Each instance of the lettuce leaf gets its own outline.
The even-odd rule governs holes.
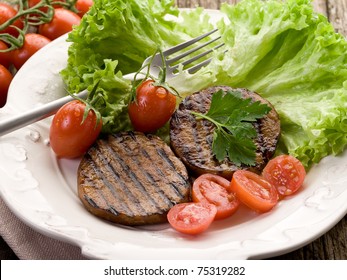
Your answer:
[[[227,46],[227,52],[222,56],[218,53],[212,63],[205,68],[192,75],[182,73],[183,78],[179,77],[174,81],[176,89],[180,92],[189,94],[190,90],[197,91],[211,84],[218,85],[223,84],[235,87],[244,87],[257,92],[270,101],[279,113],[281,122],[281,136],[277,153],[288,153],[300,159],[306,167],[310,167],[313,163],[318,163],[324,156],[340,154],[346,147],[347,141],[347,42],[343,36],[335,32],[333,27],[324,16],[314,13],[310,0],[269,1],[245,0],[234,6],[225,4],[220,8],[228,16],[229,22],[221,21],[218,25]]]
[[[226,17],[217,22],[225,47],[216,51],[210,64],[193,74],[182,72],[169,82],[184,97],[211,85],[226,85],[234,87],[244,87],[259,93],[273,104],[280,115],[282,131],[278,151],[292,154],[301,160],[306,167],[318,162],[327,155],[337,155],[345,149],[347,142],[347,44],[345,38],[335,32],[332,26],[325,17],[314,12],[310,0],[267,0],[244,0],[235,5],[223,4],[220,9]],[[131,128],[126,111],[130,96],[131,83],[122,79],[122,75],[137,70],[145,58],[153,54],[158,47],[164,49],[213,29],[209,16],[204,14],[202,8],[197,8],[192,11],[180,11],[174,5],[174,1],[166,0],[129,0],[125,1],[95,0],[95,4],[76,29],[69,36],[70,43],[68,64],[61,74],[71,93],[87,88],[91,89],[99,81],[98,91],[102,97],[96,104],[103,116],[105,132],[113,132]]]
[[[75,28],[69,35],[67,41],[72,43],[68,50],[68,60],[67,67],[61,71],[61,75],[70,93],[76,93],[85,89],[91,90],[98,82],[98,101],[94,105],[100,112],[103,118],[103,132],[110,133],[132,128],[127,113],[127,108],[130,98],[131,83],[123,79],[121,75],[138,71],[144,59],[154,54],[158,48],[165,49],[175,45],[211,30],[212,26],[208,16],[201,16],[203,9],[199,7],[192,12],[181,12],[184,21],[178,21],[179,10],[174,5],[175,0],[117,0],[113,1],[107,0],[96,0],[90,10],[83,18],[80,25]]]
[[[249,45],[251,51],[242,56],[248,63],[240,68],[235,73],[234,64],[228,64],[229,69],[221,71],[233,80],[233,86],[245,87],[258,92],[272,103],[280,115],[282,132],[279,152],[287,152],[299,158],[306,166],[310,166],[328,155],[337,155],[345,149],[347,142],[347,132],[346,128],[347,118],[347,82],[347,42],[343,36],[335,32],[333,27],[324,16],[316,14],[312,11],[311,1],[288,1],[284,5],[271,1],[265,4],[258,1],[244,1],[238,8],[227,6],[223,8],[229,16],[234,18],[242,12],[241,18],[256,18],[253,24],[241,20],[244,24],[243,32],[248,32],[252,39],[241,39],[237,36],[231,36],[235,43],[243,41],[243,46]],[[235,30],[235,26],[225,26],[225,32]],[[254,9],[261,11],[266,11],[266,15],[259,13],[254,14]],[[257,32],[252,36],[252,29],[246,26],[256,27]],[[255,41],[261,42],[257,45],[250,45]],[[247,58],[253,51],[253,59]],[[238,57],[243,54],[236,54],[232,51],[234,56]],[[236,44],[239,50],[241,44]],[[271,20],[267,17],[272,14]]]

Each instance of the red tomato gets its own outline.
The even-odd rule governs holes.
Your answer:
[[[9,52],[1,52],[1,50],[5,50],[9,48],[8,47],[7,44],[2,41],[0,41],[0,64],[7,68],[8,68],[11,62],[11,53]]]
[[[193,184],[192,193],[192,198],[194,202],[198,202],[208,204],[214,204],[217,208],[217,213],[215,219],[221,219],[226,218],[232,215],[238,208],[240,204],[239,200],[235,197],[234,193],[230,190],[230,181],[220,176],[212,174],[203,174],[196,179]]]
[[[135,130],[140,131],[145,133],[149,132],[153,132],[165,125],[170,118],[174,111],[176,106],[176,96],[171,93],[166,89],[160,86],[153,86],[154,80],[146,80],[137,87],[136,92],[136,100],[130,103],[128,110],[129,116],[132,124]]]
[[[16,16],[17,12],[12,6],[6,3],[0,2],[0,25],[6,22],[10,19]],[[10,26],[2,30],[0,30],[0,33],[8,33],[13,36],[17,37],[19,34],[19,33],[14,27]],[[18,19],[12,24],[20,29],[22,29],[24,26],[22,20]]]
[[[7,98],[8,89],[12,80],[13,76],[12,75],[7,68],[0,64],[0,108],[4,106],[6,104]]]
[[[66,33],[70,32],[73,28],[74,25],[79,25],[81,20],[81,18],[75,13],[69,10],[67,10],[62,8],[58,8],[54,10],[54,15],[52,21],[48,23],[43,24],[39,26],[39,34],[40,34],[52,40],[53,40]]]
[[[79,11],[78,14],[81,17],[83,17],[84,14],[88,12],[90,8],[93,4],[93,0],[77,0],[77,1],[75,5],[76,9]]]
[[[96,140],[102,128],[102,120],[97,124],[97,118],[94,111],[90,110],[86,119],[82,122],[84,113],[86,106],[82,101],[74,100],[62,106],[54,116],[50,129],[50,145],[58,157],[71,158],[75,158],[83,155],[87,150]]]
[[[233,175],[230,185],[231,188],[234,192],[239,200],[250,208],[260,213],[269,211],[277,204],[278,200],[278,194],[275,187],[262,177],[255,173],[245,170],[237,170]]]
[[[304,181],[306,174],[305,168],[299,160],[292,156],[288,155],[281,155],[274,158],[268,162],[262,173],[263,177],[273,185],[276,187],[278,193],[282,196],[286,196],[294,194],[302,185]]]
[[[170,224],[173,228],[182,233],[195,235],[201,233],[207,229],[210,225],[214,219],[217,212],[216,206],[212,204],[194,203],[182,203],[176,205],[169,210],[167,217]]]
[[[19,49],[14,50],[12,53],[12,62],[15,67],[17,70],[21,68],[24,63],[35,53],[40,49],[46,45],[51,42],[51,40],[39,34],[31,33],[25,34],[25,38],[23,46]]]
[[[35,6],[36,5],[43,0],[30,0],[28,1],[29,5],[30,8]],[[47,12],[48,10],[48,8],[47,7],[43,7],[39,9],[42,10],[40,11]],[[55,4],[52,6],[55,8],[61,8],[64,6]],[[63,0],[58,0],[61,2],[66,2]]]
[[[31,8],[33,7],[42,1],[43,0],[29,0],[28,3],[29,7]],[[35,22],[35,17],[39,17],[41,15],[37,14],[30,14],[31,20],[33,22]],[[42,6],[44,7],[39,8],[39,10],[45,13],[49,12],[48,11],[48,7],[46,6]],[[62,7],[64,6],[55,4],[51,6],[54,8],[64,8]],[[66,2],[63,0],[58,0],[61,2]]]

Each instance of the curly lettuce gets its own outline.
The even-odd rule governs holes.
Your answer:
[[[182,83],[182,77],[177,77],[175,88],[181,92],[189,94],[192,85],[198,90],[211,84],[223,84],[235,87],[244,87],[257,92],[270,101],[279,113],[282,131],[277,153],[288,153],[300,159],[306,167],[310,167],[313,163],[318,163],[324,156],[340,154],[346,147],[347,141],[347,81],[347,42],[343,36],[335,32],[332,26],[325,17],[314,12],[310,0],[269,1],[245,0],[234,6],[225,4],[220,8],[228,17],[229,22],[222,21],[218,23],[227,51],[222,57],[219,52],[209,66],[192,75],[182,73],[186,82]]]
[[[347,43],[344,37],[337,33],[325,17],[314,12],[310,0],[267,0],[244,0],[235,5],[223,4],[220,11],[226,16],[217,22],[225,47],[214,53],[212,63],[193,74],[179,73],[170,83],[180,94],[182,98],[194,92],[213,85],[228,85],[234,87],[244,87],[257,92],[267,99],[274,105],[280,116],[282,129],[278,152],[286,152],[300,159],[307,168],[328,155],[337,155],[345,149],[347,142]],[[67,67],[61,72],[70,92],[77,92],[83,89],[92,87],[99,83],[98,91],[102,97],[96,104],[103,117],[105,132],[113,132],[131,128],[126,111],[129,100],[131,83],[123,79],[122,75],[137,70],[145,58],[153,54],[158,47],[164,49],[213,29],[210,19],[200,7],[190,11],[178,10],[170,0],[116,0],[95,0],[94,5],[88,14],[82,19],[82,23],[71,32],[68,39],[71,43]]]
[[[87,89],[91,90],[98,82],[98,100],[93,104],[100,112],[103,118],[103,132],[109,133],[131,128],[129,119],[127,115],[127,108],[130,98],[131,83],[123,79],[121,75],[137,71],[141,66],[144,59],[154,54],[159,48],[164,49],[190,39],[197,34],[201,34],[210,30],[212,25],[208,21],[208,17],[200,17],[203,11],[200,7],[190,14],[192,18],[187,17],[195,26],[177,21],[180,13],[173,0],[117,0],[113,1],[107,0],[96,0],[90,10],[83,18],[80,25],[75,28],[68,36],[68,42],[72,43],[68,50],[68,63],[66,68],[60,72],[69,92],[74,93]],[[195,23],[198,18],[201,24]]]

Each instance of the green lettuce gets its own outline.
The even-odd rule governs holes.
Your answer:
[[[347,42],[343,36],[335,32],[333,27],[324,16],[314,13],[310,0],[269,1],[245,0],[234,6],[224,4],[220,9],[228,16],[229,22],[222,21],[218,23],[227,51],[222,57],[219,52],[209,66],[192,75],[182,73],[186,82],[182,83],[182,77],[177,77],[177,81],[173,81],[177,90],[183,94],[188,94],[191,90],[195,91],[212,84],[217,85],[223,84],[235,87],[243,87],[256,91],[271,102],[279,114],[281,122],[281,136],[277,153],[288,153],[300,159],[307,168],[318,162],[325,156],[339,154],[345,149],[347,142]]]
[[[68,63],[66,68],[60,72],[69,92],[74,93],[87,89],[92,90],[98,83],[96,99],[93,104],[101,113],[103,120],[103,132],[110,133],[132,128],[127,113],[127,106],[131,97],[130,91],[132,82],[122,79],[122,75],[137,71],[141,66],[145,58],[153,55],[159,49],[165,49],[192,38],[191,32],[193,36],[212,30],[207,17],[199,19],[203,11],[201,8],[194,11],[191,15],[190,21],[200,20],[202,24],[198,24],[190,30],[189,25],[178,23],[177,17],[180,13],[173,0],[117,0],[113,1],[107,0],[95,0],[91,9],[83,18],[80,25],[75,28],[68,36],[68,42],[72,43],[68,50]]]
[[[278,151],[291,154],[300,159],[307,168],[328,155],[337,155],[345,149],[347,142],[347,43],[343,36],[335,32],[332,26],[325,17],[314,12],[310,0],[270,0],[266,1],[254,0],[244,0],[235,5],[222,4],[221,10],[225,17],[217,22],[225,46],[214,53],[212,63],[193,74],[182,72],[169,82],[179,93],[182,98],[194,92],[213,85],[228,85],[234,87],[243,87],[256,91],[271,102],[279,113],[282,131]],[[101,98],[96,103],[105,121],[104,131],[113,132],[131,128],[126,110],[129,101],[131,82],[123,80],[122,75],[137,70],[145,58],[153,54],[158,47],[164,49],[213,29],[209,16],[204,14],[202,8],[197,8],[192,11],[180,11],[174,5],[174,1],[136,0],[120,1],[96,0],[92,9],[83,19],[81,24],[69,36],[70,43],[68,65],[62,72],[62,76],[70,92],[77,92],[85,88],[91,89],[97,82]]]

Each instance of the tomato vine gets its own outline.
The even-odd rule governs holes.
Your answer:
[[[25,35],[29,28],[38,26],[42,24],[47,23],[51,21],[54,15],[54,7],[58,5],[77,13],[75,6],[77,0],[67,0],[63,1],[47,0],[41,0],[30,8],[29,0],[22,0],[12,3],[16,5],[17,11],[16,15],[4,22],[0,24],[0,40],[6,43],[9,47],[4,50],[0,50],[0,52],[8,52],[22,47],[24,43],[25,39]],[[1,31],[7,29],[5,28],[11,27],[17,30],[19,34],[18,36],[14,36],[8,33],[1,33]],[[21,20],[23,23],[23,28],[19,28],[13,24],[18,20]]]

